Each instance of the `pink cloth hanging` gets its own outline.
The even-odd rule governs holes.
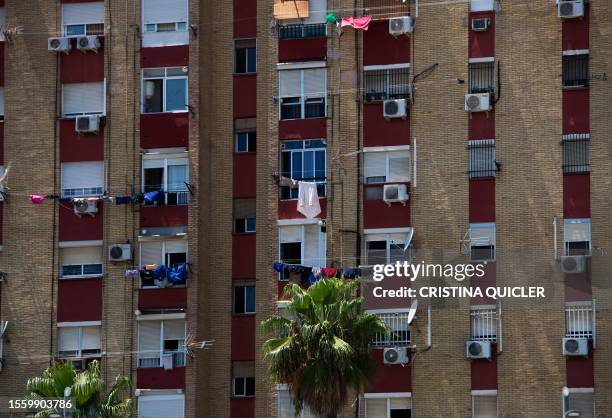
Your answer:
[[[364,16],[362,17],[350,17],[342,18],[340,24],[341,28],[344,28],[346,26],[350,26],[354,28],[354,29],[367,31],[372,18],[371,16]]]
[[[33,195],[29,195],[28,198],[33,204],[40,204],[45,200],[45,196],[43,195],[37,195],[31,194]]]

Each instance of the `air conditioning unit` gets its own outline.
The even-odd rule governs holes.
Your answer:
[[[98,212],[97,203],[95,200],[79,199],[75,199],[73,202],[74,206],[74,210],[75,214],[79,215],[86,214],[93,214]]]
[[[108,246],[108,257],[109,261],[124,261],[132,259],[132,249],[130,244],[116,244]]]
[[[568,274],[572,274],[583,273],[586,271],[586,256],[582,255],[575,256],[561,256],[561,272]]]
[[[489,28],[489,19],[487,18],[473,18],[471,24],[471,29],[476,32],[487,31]]]
[[[466,358],[471,359],[486,359],[491,358],[491,341],[467,341],[465,344]]]
[[[383,358],[384,364],[407,364],[409,359],[408,358],[408,352],[406,347],[398,347],[394,348],[385,348],[383,351]]]
[[[405,16],[399,17],[389,19],[389,33],[394,36],[405,35],[412,33],[413,29],[413,20],[411,16]]]
[[[90,51],[96,51],[100,48],[101,44],[99,36],[95,35],[90,36],[81,36],[77,38],[77,47],[81,52]]]
[[[479,94],[466,94],[465,99],[465,110],[471,112],[480,112],[487,111],[491,110],[491,93],[481,93]]]
[[[59,37],[55,38],[48,38],[48,51],[55,52],[63,52],[68,53],[72,46],[70,40],[70,38],[66,37]]]
[[[567,356],[587,356],[589,352],[588,342],[588,338],[584,338],[565,337],[563,340],[563,354]]]
[[[83,116],[77,116],[75,122],[75,131],[79,133],[95,133],[99,132],[100,126],[100,115],[85,115]]]
[[[383,114],[386,119],[397,118],[406,118],[408,109],[408,103],[406,99],[399,99],[395,100],[385,100],[383,103]]]
[[[384,185],[383,190],[383,200],[390,206],[391,203],[400,202],[405,205],[405,203],[409,198],[407,191],[407,186],[404,184],[391,184],[389,185]]]
[[[558,16],[561,18],[575,18],[584,16],[584,0],[558,0]]]

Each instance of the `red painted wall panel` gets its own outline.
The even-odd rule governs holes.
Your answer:
[[[101,240],[103,239],[103,221],[104,203],[98,201],[98,212],[95,216],[83,215],[80,217],[74,213],[72,203],[68,201],[61,201],[59,208],[59,241]]]
[[[230,418],[254,418],[255,414],[254,410],[255,408],[255,398],[232,398],[230,401]]]
[[[407,227],[411,225],[410,210],[410,201],[406,202],[405,206],[400,203],[392,203],[390,206],[382,200],[368,200],[364,198],[364,228],[382,228]],[[371,188],[378,187],[382,188],[384,186],[367,186]]]
[[[0,42],[0,86],[4,86],[4,82],[5,70],[4,68],[5,44],[4,42]],[[0,7],[4,7],[1,4]]]
[[[364,147],[377,146],[406,145],[410,145],[410,122],[409,118],[405,119],[396,119],[386,120],[383,115],[383,107],[382,103],[372,103],[363,105],[363,121],[364,143]]]
[[[64,119],[60,121],[60,162],[67,162],[94,161],[100,161],[104,160],[104,130],[105,120],[101,119],[101,128],[99,134],[78,134],[75,130],[75,119]]]
[[[327,38],[310,38],[308,39],[297,39],[291,40],[287,39],[279,40],[278,51],[278,62],[282,63],[289,62],[299,62],[308,61],[323,60],[326,58],[327,50]]]
[[[572,388],[594,388],[594,378],[593,355],[592,353],[589,357],[566,357],[566,377],[567,387]]]
[[[141,59],[141,68],[169,67],[178,66],[188,66],[189,58],[189,49],[188,45],[178,45],[176,46],[146,48],[142,48],[140,53]]]
[[[185,389],[185,367],[181,367],[166,371],[162,368],[141,368],[137,369],[137,381],[136,388],[141,389]]]
[[[256,196],[256,153],[242,153],[240,154],[234,154],[233,159],[234,166],[233,185],[233,198],[250,198]]]
[[[472,140],[487,139],[495,139],[495,111],[493,110],[489,112],[481,112],[471,113],[468,117],[468,139]]]
[[[491,359],[475,360],[471,360],[471,390],[493,390],[497,389],[497,363],[496,358],[494,355]]]
[[[142,289],[138,291],[138,303],[139,309],[160,309],[183,308],[187,307],[187,288],[163,288],[161,289]]]
[[[232,361],[255,361],[255,350],[256,315],[237,315],[232,317],[232,328],[231,333],[232,337],[231,350],[231,357]]]
[[[57,322],[99,321],[102,320],[102,278],[98,279],[75,279],[67,280],[63,279],[58,281],[58,295]]]
[[[590,176],[589,172],[584,174],[563,174],[563,199],[564,203],[563,208],[565,218],[587,218],[591,217],[590,208]]]
[[[186,226],[188,223],[188,205],[168,205],[166,206],[157,206],[141,207],[140,212],[140,227],[154,227],[177,226]]]
[[[481,180],[469,180],[469,219],[470,223],[489,222],[495,222],[495,179],[483,179]]]
[[[105,76],[104,67],[104,48],[100,48],[97,53],[91,52],[84,53],[76,49],[76,38],[73,41],[73,48],[69,54],[60,54],[60,73],[61,83],[73,83],[96,82],[103,81]]]
[[[238,39],[241,38],[253,38],[257,36],[256,20],[257,14],[257,0],[233,0],[234,25],[233,23],[234,38]]]
[[[363,39],[363,65],[382,65],[406,63],[410,63],[410,38],[406,36],[395,37],[389,34],[388,29],[389,28],[387,20],[372,22],[370,25],[368,31],[364,32]]]
[[[468,39],[469,47],[469,57],[472,58],[493,57],[495,54],[495,12],[482,12],[480,13],[471,13],[469,17]],[[489,27],[488,31],[478,32],[471,31],[471,25],[472,19],[485,18],[489,18]]]
[[[575,19],[564,19],[562,22],[562,50],[570,50],[589,49],[589,14],[590,8],[588,4],[585,4],[585,14],[583,18]]]
[[[279,200],[278,205],[278,219],[305,219],[304,215],[297,211],[297,199],[295,200]],[[321,213],[317,217],[325,220],[326,216],[327,198],[323,197],[324,198],[319,198],[321,210]]]
[[[563,124],[563,134],[586,133],[590,133],[590,96],[588,88],[578,88],[576,89],[564,89],[562,94]]]
[[[188,147],[188,120],[189,116],[187,112],[182,113],[168,113],[142,114],[140,117],[140,143],[142,148]]]
[[[592,281],[590,273],[573,274],[565,274],[565,301],[569,302],[582,301],[593,301],[592,288]],[[587,259],[588,268],[590,269],[590,259]]]
[[[255,74],[251,74],[247,75],[234,75],[233,80],[233,114],[234,118],[242,118],[255,117],[256,115],[257,78]]]
[[[376,372],[365,391],[367,393],[378,393],[401,392],[411,392],[411,366],[391,365],[385,365],[383,362],[383,349],[376,349],[371,350],[373,358],[376,364]]]
[[[285,120],[279,121],[279,140],[288,139],[307,139],[326,138],[327,131],[326,126],[326,118],[314,118],[308,119]]]
[[[250,233],[234,233],[232,239],[232,277],[236,279],[252,278],[256,277],[255,267],[256,245],[256,234]]]

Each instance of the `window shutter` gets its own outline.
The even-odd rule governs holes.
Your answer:
[[[280,234],[280,243],[294,243],[302,241],[302,233],[301,226],[283,226],[279,228]]]
[[[148,321],[139,321],[138,348],[139,354],[144,358],[149,357],[145,354],[155,354],[150,357],[155,357],[159,355],[161,342],[161,323],[158,321]]]
[[[301,70],[283,70],[279,72],[279,97],[301,97]]]
[[[254,218],[256,215],[256,199],[234,199],[234,219]]]
[[[58,333],[58,352],[79,351],[79,327],[60,327]]]
[[[100,327],[96,326],[92,327],[82,327],[82,350],[94,350],[101,348],[100,340],[101,342],[100,333]]]
[[[320,233],[320,227],[317,225],[304,225],[304,233],[304,255],[303,264],[307,266],[314,266],[321,267],[325,265],[323,260],[320,259],[319,243]]]
[[[327,13],[327,0],[309,0],[309,15],[307,19],[303,19],[305,24],[311,24],[322,23],[326,22],[325,17]]]
[[[104,113],[105,96],[104,95],[104,82],[96,82],[92,83],[84,83],[64,84],[62,87],[62,107],[63,105],[62,114],[65,115]]]
[[[387,398],[367,398],[366,401],[366,413],[368,418],[387,418]]]
[[[138,397],[138,418],[166,418],[170,417],[175,418],[184,418],[184,395],[180,395],[175,395],[147,396],[146,395]]]
[[[61,168],[61,182],[63,190],[70,189],[104,188],[104,162],[100,161],[101,162],[84,162],[62,163]]]
[[[406,182],[410,181],[410,156],[409,151],[400,151],[396,152],[392,152],[388,153],[389,175],[386,182]]]
[[[364,167],[365,179],[366,183],[373,182],[380,182],[378,181],[368,181],[368,178],[379,177],[386,177],[386,154],[382,152],[366,152],[364,158]]]
[[[185,320],[165,320],[164,323],[164,336],[163,336],[165,340],[185,340]]]
[[[482,11],[490,11],[494,9],[494,0],[470,0],[470,10],[471,12]]]
[[[140,246],[140,254],[141,266],[144,266],[148,264],[153,264],[158,265],[162,264],[162,242],[143,242]]]
[[[143,24],[152,23],[188,22],[188,0],[143,0],[142,4],[143,14]]]
[[[187,251],[187,240],[183,239],[179,240],[169,240],[165,241],[165,250],[167,254],[172,253],[186,253]]]
[[[243,378],[251,377],[255,376],[254,362],[233,362],[233,377],[236,378],[245,377]]]
[[[4,116],[5,114],[5,100],[4,87],[0,87],[0,116]],[[1,42],[1,38],[0,40]]]
[[[64,26],[68,25],[96,23],[104,23],[104,2],[84,2],[82,3],[70,3],[62,5],[62,25]]]
[[[326,68],[317,68],[315,69],[311,69],[303,70],[304,76],[304,97],[308,98],[311,97],[326,97],[326,79],[327,73]]]
[[[484,246],[495,245],[495,225],[488,225],[470,224],[470,238],[471,246]]]
[[[283,389],[278,391],[278,418],[295,418],[294,409],[291,400],[290,394],[287,389]]]
[[[102,248],[98,246],[94,246],[92,247],[61,248],[60,251],[61,264],[64,265],[97,264],[102,264]]]
[[[476,418],[497,418],[497,396],[473,396],[473,408],[474,406],[473,417]]]
[[[570,393],[569,400],[569,410],[580,411],[580,418],[594,418],[594,410],[593,393]]]
[[[234,125],[236,133],[241,132],[251,132],[256,130],[256,118],[244,118],[240,119],[235,119]]]
[[[407,409],[411,409],[411,399],[409,398],[391,398],[390,401],[390,408],[395,410],[399,409],[401,410],[402,409],[406,410]]]
[[[590,220],[584,220],[565,220],[564,225],[564,238],[566,242],[575,242],[590,241],[591,237],[591,225]]]

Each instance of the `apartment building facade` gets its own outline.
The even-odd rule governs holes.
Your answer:
[[[260,348],[266,337],[256,324],[283,309],[282,287],[295,276],[275,272],[273,263],[349,271],[361,266],[367,309],[380,315],[394,330],[371,343],[377,371],[369,386],[345,407],[344,417],[519,416],[610,416],[611,296],[607,274],[611,267],[612,223],[609,218],[612,126],[606,114],[611,89],[606,72],[612,60],[612,5],[604,1],[528,1],[472,0],[460,2],[381,0],[235,0],[231,2],[181,0],[29,1],[3,0],[0,16],[3,20],[0,167],[8,169],[0,205],[0,359],[0,397],[21,398],[27,378],[38,374],[54,360],[66,359],[81,367],[98,358],[107,381],[119,374],[131,376],[140,417],[293,417],[287,387],[269,382]],[[405,261],[447,264],[486,262],[486,275],[461,286],[545,286],[545,301],[419,298],[415,319],[407,323],[412,301],[375,300],[369,296],[368,265]],[[321,212],[309,219],[297,210],[297,188],[285,180],[315,182]],[[440,279],[421,279],[417,286],[440,286]]]

